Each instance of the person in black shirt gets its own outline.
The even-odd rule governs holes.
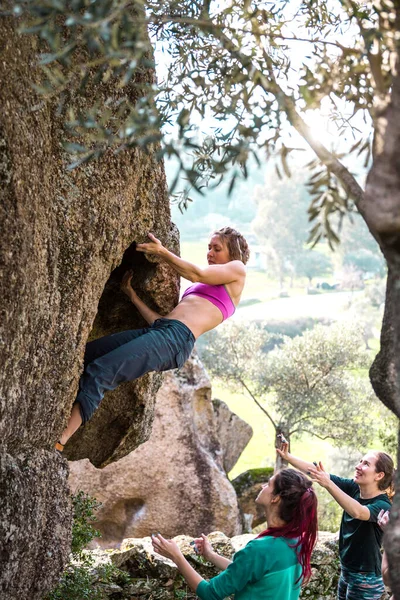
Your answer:
[[[387,555],[385,549],[382,558],[382,577],[384,582],[386,586],[390,587],[390,580],[389,567]],[[389,520],[389,511],[384,511],[382,510],[378,516],[378,525],[384,530]],[[395,600],[394,596],[393,594],[389,600]]]
[[[393,489],[394,464],[390,456],[383,452],[370,451],[356,465],[354,479],[346,479],[327,473],[324,469],[322,463],[311,463],[295,457],[288,452],[288,443],[282,443],[281,449],[277,449],[278,454],[291,465],[308,474],[315,481],[325,488],[344,510],[339,535],[339,548],[341,571],[338,589],[338,600],[379,600],[384,590],[381,568],[382,559],[381,550],[383,532],[377,523],[380,510],[389,510],[391,506],[389,497]]]

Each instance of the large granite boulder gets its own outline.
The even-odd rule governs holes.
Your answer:
[[[251,426],[230,410],[226,403],[218,399],[213,399],[213,403],[215,419],[216,434],[221,446],[223,454],[222,458],[224,470],[229,473],[236,464],[240,456],[250,440],[253,434]]]
[[[110,153],[99,160],[68,172],[66,168],[71,159],[63,149],[63,115],[58,113],[55,102],[38,97],[31,84],[41,82],[36,58],[43,49],[34,36],[19,35],[19,20],[5,14],[0,18],[0,230],[0,349],[0,595],[2,600],[39,599],[53,586],[67,558],[71,532],[71,512],[69,507],[66,464],[53,452],[54,445],[65,426],[76,394],[85,344],[96,320],[96,335],[140,326],[142,322],[129,302],[118,290],[121,273],[127,265],[136,267],[136,288],[162,312],[170,310],[178,298],[178,277],[169,269],[135,256],[134,242],[143,240],[150,229],[170,247],[177,249],[177,234],[171,225],[168,196],[163,166],[156,162],[154,153],[143,154],[136,150],[115,155]],[[90,458],[99,465],[127,454],[149,435],[155,393],[161,382],[160,375],[148,375],[137,384],[129,385],[107,398],[93,421],[76,436],[70,455]],[[76,109],[82,110],[96,98],[100,104],[122,93],[113,80],[95,85],[90,81],[85,94],[69,98]],[[125,89],[134,103],[139,87],[137,80]],[[154,73],[147,69],[140,77],[148,83],[154,81]]]
[[[168,537],[184,533],[195,535],[223,528],[230,536],[240,532],[239,513],[235,492],[226,475],[223,465],[224,452],[218,439],[211,394],[210,382],[197,355],[193,354],[182,369],[167,373],[156,399],[155,417],[151,438],[128,456],[100,470],[91,465],[87,460],[70,463],[70,484],[72,489],[82,489],[103,503],[98,512],[96,526],[102,533],[102,538],[97,541],[103,547],[118,546],[126,537],[144,537],[158,530]],[[233,427],[231,435],[236,434]]]

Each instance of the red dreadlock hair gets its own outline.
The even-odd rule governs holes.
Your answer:
[[[311,577],[311,567],[310,563],[312,551],[316,542],[318,524],[317,517],[317,498],[312,486],[312,482],[301,473],[293,469],[282,469],[274,478],[274,495],[280,495],[279,516],[286,524],[280,527],[271,527],[261,533],[258,537],[270,536],[277,537],[294,538],[298,540],[293,546],[296,550],[302,570],[300,578],[304,584]]]

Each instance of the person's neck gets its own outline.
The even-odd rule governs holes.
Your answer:
[[[379,489],[375,483],[371,484],[364,485],[359,485],[360,491],[360,498],[365,499],[367,499],[375,497],[383,493],[383,491]]]
[[[268,519],[267,517],[267,522],[268,528],[275,528],[282,527],[286,525],[286,522],[280,518],[279,517],[278,515],[270,515]]]

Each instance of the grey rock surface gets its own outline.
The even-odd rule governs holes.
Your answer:
[[[144,325],[134,309],[118,289],[122,271],[128,266],[136,267],[136,290],[166,314],[178,299],[178,279],[170,269],[135,255],[133,242],[144,240],[149,229],[175,250],[178,243],[177,233],[172,226],[164,171],[151,152],[146,156],[136,151],[108,155],[71,171],[65,170],[71,158],[63,149],[63,117],[52,100],[45,101],[35,93],[31,83],[41,83],[36,54],[42,51],[34,37],[18,34],[19,20],[3,15],[0,21],[1,56],[0,69],[0,311],[0,509],[4,534],[0,540],[0,580],[2,600],[40,599],[51,588],[68,557],[71,523],[67,485],[67,472],[52,449],[66,423],[76,394],[85,344],[95,323],[94,336]],[[159,375],[151,375],[106,399],[95,419],[77,435],[69,454],[90,458],[99,466],[128,453],[150,435],[154,397],[161,380]],[[70,98],[76,109],[82,109],[95,98],[101,103],[120,92],[109,82],[95,85],[89,82],[85,95]],[[155,74],[150,69],[142,74],[143,81],[152,82]],[[134,103],[138,87],[125,88]]]
[[[223,455],[222,459],[224,468],[227,474],[230,472],[237,462],[240,456],[252,437],[253,431],[250,425],[230,410],[226,403],[218,399],[213,399],[213,403],[216,427],[216,434],[221,446]]]
[[[196,535],[223,528],[230,535],[240,532],[239,513],[235,491],[228,479],[222,465],[223,453],[216,433],[210,383],[197,355],[193,354],[182,369],[168,372],[157,395],[153,430],[149,440],[125,458],[100,470],[92,466],[88,460],[70,463],[70,485],[73,490],[82,489],[102,502],[102,506],[98,512],[96,526],[104,536],[97,541],[103,547],[118,546],[124,538],[142,537],[158,531],[169,537],[185,533]]]
[[[31,447],[25,447],[13,456],[3,451],[0,456],[0,505],[1,509],[0,528],[0,599],[5,600],[14,600],[42,598],[44,589],[56,584],[60,572],[63,568],[70,549],[71,533],[70,527],[71,513],[67,482],[67,466],[64,460],[56,453]]]

